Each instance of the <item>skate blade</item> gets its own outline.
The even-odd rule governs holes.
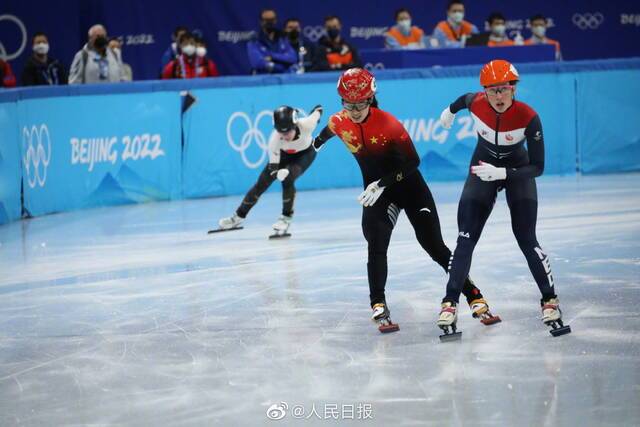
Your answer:
[[[286,233],[282,234],[273,234],[269,236],[269,239],[272,240],[277,239],[281,239],[291,237],[291,234],[289,233]]]
[[[380,325],[379,328],[378,328],[381,333],[389,333],[398,331],[400,329],[398,324],[391,323],[391,324],[384,325]]]
[[[457,341],[461,339],[462,332],[454,332],[452,333],[446,333],[439,336],[440,341],[442,342],[446,342]]]
[[[556,337],[568,334],[572,332],[571,329],[570,325],[565,325],[565,326],[554,328],[556,329],[551,329],[550,332],[552,336]]]
[[[502,322],[501,321],[501,318],[498,316],[493,316],[484,318],[480,319],[481,323],[487,326]]]
[[[219,228],[217,229],[213,229],[208,231],[207,234],[212,234],[216,233],[223,232],[231,231],[240,230],[244,228],[243,226],[238,226],[240,227],[236,227],[225,229]]]

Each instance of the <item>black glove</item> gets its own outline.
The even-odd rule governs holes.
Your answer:
[[[267,171],[268,171],[270,176],[275,178],[279,169],[279,164],[273,163],[269,163],[267,167]]]

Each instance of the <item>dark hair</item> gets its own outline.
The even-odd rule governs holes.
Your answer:
[[[379,108],[378,103],[378,101],[375,95],[374,95],[370,103],[370,107],[377,108]]]
[[[338,22],[341,22],[340,18],[338,16],[332,15],[327,15],[324,19],[324,23],[326,23],[331,20],[335,20],[334,19],[338,20]]]
[[[546,17],[541,14],[536,14],[530,18],[530,23],[539,20],[543,20],[545,23],[546,25]]]
[[[203,37],[194,37],[195,39],[196,44],[201,44],[205,46],[206,47],[208,47],[208,45],[206,41]]]
[[[296,18],[288,18],[284,23],[285,28],[286,26],[289,22],[296,22],[300,23],[301,22],[300,19]]]
[[[185,40],[189,40],[190,39],[195,41],[196,38],[192,32],[187,31],[180,36],[178,40],[178,44],[181,45]]]
[[[174,38],[177,37],[178,33],[181,32],[187,32],[189,31],[187,27],[180,25],[182,26],[178,26],[174,29],[173,34]]]
[[[265,12],[275,12],[273,13],[277,15],[275,9],[271,8],[265,8],[260,11],[259,18],[260,20],[264,19],[262,17]]]
[[[506,18],[501,13],[497,12],[494,12],[490,14],[487,20],[490,26],[495,20],[501,20],[506,22]]]
[[[33,35],[31,41],[32,43],[32,45],[35,40],[36,37],[43,36],[48,40],[48,36],[43,32],[35,32]]]
[[[448,3],[447,10],[447,11],[451,9],[452,6],[455,5],[459,4],[464,6],[464,2],[460,0],[452,0]]]
[[[395,18],[393,19],[397,20],[400,13],[405,12],[409,14],[410,16],[410,11],[406,8],[401,8],[395,11]]]

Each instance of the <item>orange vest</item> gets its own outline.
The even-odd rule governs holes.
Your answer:
[[[557,41],[552,39],[546,38],[545,39],[544,44],[550,44],[555,46],[556,55],[560,52],[560,43]],[[536,43],[533,37],[529,39],[528,39],[523,43],[526,45],[530,45],[539,44],[537,43]]]
[[[424,31],[414,25],[411,28],[410,34],[408,35],[403,34],[398,28],[394,26],[389,30],[386,34],[396,39],[401,46],[406,46],[410,44],[415,43],[420,44],[424,35]]]
[[[329,53],[326,55],[328,63],[331,65],[334,64],[340,64],[345,65],[350,64],[353,60],[353,55],[351,51],[348,51],[346,54],[342,55],[339,53]]]
[[[488,41],[487,46],[490,47],[498,47],[509,46],[513,46],[515,45],[514,41],[507,39],[504,40],[500,42],[496,42],[491,40]]]
[[[449,40],[456,41],[460,40],[462,35],[467,35],[467,36],[472,34],[473,24],[467,21],[463,20],[461,24],[456,31],[452,27],[447,20],[441,21],[437,24],[436,28],[441,30],[445,34]]]

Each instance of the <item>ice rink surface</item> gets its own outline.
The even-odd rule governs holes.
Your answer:
[[[540,203],[537,238],[551,259],[558,295],[572,334],[554,339],[540,320],[539,293],[511,231],[506,203],[502,192],[475,252],[471,275],[503,322],[487,328],[471,317],[465,302],[460,313],[461,342],[440,343],[435,322],[446,281],[445,273],[420,249],[404,214],[396,227],[390,248],[387,300],[400,332],[382,335],[370,320],[366,274],[366,247],[360,228],[359,189],[299,192],[291,240],[270,241],[266,238],[280,210],[280,192],[266,194],[249,216],[244,230],[207,236],[218,217],[232,213],[241,196],[117,207],[60,214],[0,226],[0,425],[58,426],[67,425],[184,426],[321,425],[434,426],[639,426],[640,422],[640,174],[583,177],[546,177],[538,180]],[[457,233],[455,215],[462,182],[431,184],[439,210],[445,240],[453,250]],[[271,416],[284,415],[281,420],[268,420],[267,411],[273,404]]]

